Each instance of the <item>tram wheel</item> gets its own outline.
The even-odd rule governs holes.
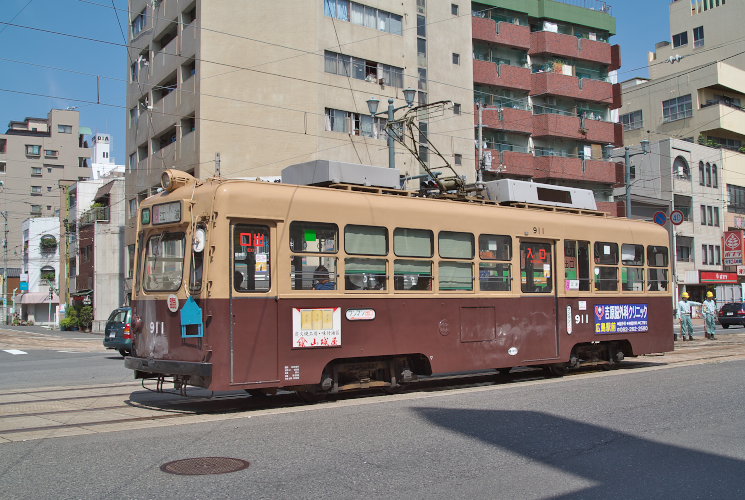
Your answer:
[[[299,391],[295,391],[297,396],[305,403],[310,404],[314,404],[322,402],[326,400],[327,394],[323,392],[321,392],[314,390],[303,390]]]
[[[567,370],[566,364],[562,363],[546,365],[543,368],[544,373],[547,378],[557,378],[562,377],[566,374]]]

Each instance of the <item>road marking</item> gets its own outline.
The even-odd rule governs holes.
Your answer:
[[[28,354],[27,352],[15,349],[9,349],[3,351],[13,355],[23,355]]]

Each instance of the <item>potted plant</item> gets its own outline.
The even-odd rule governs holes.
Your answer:
[[[92,324],[93,318],[93,306],[87,305],[81,308],[79,313],[78,322],[80,327],[83,331],[90,332]]]

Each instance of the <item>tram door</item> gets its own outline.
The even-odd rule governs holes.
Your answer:
[[[230,273],[230,368],[230,381],[235,384],[277,381],[277,303],[272,292],[277,286],[271,282],[273,260],[272,255],[272,236],[275,232],[274,227],[259,223],[242,223],[233,225],[231,233],[232,245]]]
[[[521,305],[520,309],[522,345],[521,352],[523,361],[530,361],[555,358],[558,356],[557,295],[555,275],[555,246],[553,242],[523,240],[520,244],[521,285]]]

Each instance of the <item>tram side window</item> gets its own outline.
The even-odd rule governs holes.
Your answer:
[[[439,290],[457,290],[462,291],[469,290],[473,290],[473,266],[472,262],[441,261],[439,264]],[[441,258],[464,259],[473,259],[474,255],[474,234],[462,232],[442,231],[438,235],[438,242],[439,254]]]
[[[204,252],[196,252],[192,251],[191,256],[191,263],[189,285],[189,289],[191,293],[198,293],[202,287],[202,283],[204,256]]]
[[[565,256],[564,263],[565,271],[566,289],[570,290],[589,291],[591,282],[590,275],[590,254],[589,249],[590,243],[586,241],[565,240],[564,245],[564,250]]]
[[[520,243],[520,250],[521,274],[521,291],[525,293],[551,293],[553,288],[552,285],[552,245],[544,243]]]
[[[164,233],[151,236],[148,240],[145,252],[145,259],[143,271],[143,283],[145,291],[177,291],[181,286],[183,274],[185,251],[185,236],[183,232],[177,233]]]
[[[449,290],[468,291],[473,290],[473,266],[471,262],[440,261],[439,266],[439,290]]]
[[[269,228],[265,226],[241,224],[234,226],[233,243],[233,286],[236,291],[243,292],[265,292],[270,290],[270,237]]]
[[[649,267],[648,272],[648,291],[668,291],[669,284],[668,277],[668,249],[663,246],[647,246],[647,259]]]
[[[431,291],[432,287],[432,265],[431,261],[417,260],[395,260],[394,265],[394,286],[395,290],[420,290]]]
[[[470,259],[474,258],[474,236],[470,233],[461,232],[441,231],[438,236],[439,255],[443,258]]]
[[[479,275],[480,289],[483,291],[511,291],[511,263],[485,262],[479,262]],[[512,256],[512,242],[510,236],[500,235],[483,234],[479,236],[479,256],[481,260],[511,261]]]
[[[434,249],[433,239],[433,232],[429,230],[401,228],[394,229],[394,252],[396,256],[403,257],[413,257],[432,258]]]
[[[617,291],[618,289],[618,244],[610,242],[595,242],[594,246],[595,278],[595,291]]]
[[[627,267],[630,266],[644,266],[644,245],[622,244],[621,249],[622,265],[623,263],[621,279],[623,291],[644,291],[644,269],[641,267]]]
[[[344,230],[344,245],[346,253],[352,255],[367,255],[384,256],[388,254],[388,232],[385,227],[354,225],[347,225]]]
[[[357,258],[347,258],[345,261],[344,278],[346,290],[387,290],[387,261],[383,259]],[[384,256],[388,254],[388,230],[384,227],[356,225],[347,225],[344,229],[344,246],[346,254],[357,255],[367,255]]]
[[[338,227],[334,224],[311,222],[301,222],[297,221],[290,224],[290,247],[293,252],[324,253],[337,253],[338,247]]]

